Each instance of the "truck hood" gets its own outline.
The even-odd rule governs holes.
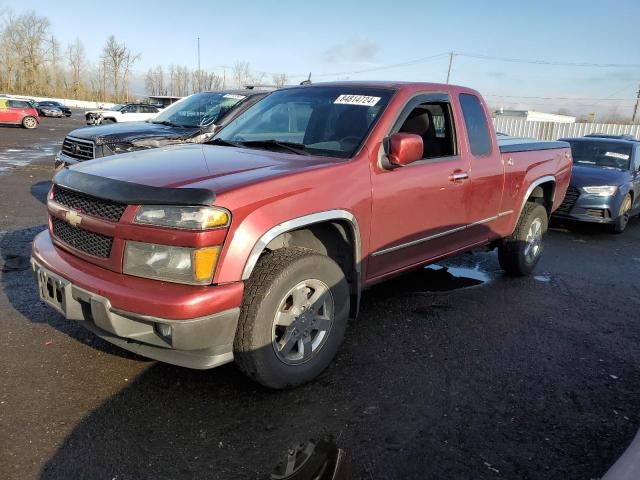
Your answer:
[[[134,143],[138,140],[146,139],[165,140],[178,140],[190,138],[200,130],[196,128],[187,128],[171,126],[148,122],[128,122],[126,123],[116,123],[77,129],[71,132],[68,136],[92,141],[97,145],[120,143]]]
[[[615,186],[619,186],[630,180],[631,176],[629,171],[613,168],[583,165],[574,163],[571,181],[571,185],[578,188],[586,186],[605,186],[610,185]]]
[[[261,150],[207,145],[181,145],[140,151],[83,162],[69,167],[71,170],[122,181],[156,187],[191,188],[207,189],[215,193],[219,193],[260,181],[316,168],[334,163],[337,159],[322,157],[306,156]]]

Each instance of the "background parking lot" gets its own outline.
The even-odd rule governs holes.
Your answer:
[[[0,415],[0,477],[4,479],[264,478],[290,446],[307,439],[331,434],[351,458],[356,479],[469,478],[583,479],[600,477],[627,446],[640,425],[640,318],[640,222],[635,218],[622,236],[611,235],[602,228],[557,226],[547,235],[545,251],[534,278],[504,278],[493,253],[468,254],[442,265],[452,270],[424,269],[380,285],[364,293],[360,318],[349,327],[344,345],[333,365],[315,382],[292,391],[272,392],[250,382],[232,364],[210,371],[191,371],[140,358],[107,344],[39,302],[29,265],[30,241],[46,224],[45,199],[52,173],[53,155],[67,132],[84,124],[80,111],[70,119],[44,119],[37,130],[0,127]]]

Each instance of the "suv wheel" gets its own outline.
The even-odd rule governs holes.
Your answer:
[[[515,230],[511,236],[503,240],[498,250],[498,256],[500,265],[507,274],[519,276],[530,275],[540,258],[543,250],[542,236],[546,232],[548,225],[548,218],[546,209],[540,204],[527,202],[522,212]]]
[[[37,127],[38,123],[36,119],[32,116],[25,116],[22,121],[22,126],[25,128],[29,129],[33,129]]]
[[[241,370],[251,378],[265,386],[277,389],[300,385],[313,379],[327,367],[335,355],[343,339],[348,319],[350,303],[349,288],[342,269],[330,258],[307,249],[297,248],[283,248],[265,254],[259,261],[245,287],[245,293],[234,344],[235,359]]]

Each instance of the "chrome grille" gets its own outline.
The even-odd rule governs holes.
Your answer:
[[[68,137],[64,141],[62,147],[62,152],[66,155],[81,161],[93,159],[95,157],[94,152],[94,146],[93,142],[80,140]]]
[[[570,213],[579,197],[580,193],[578,189],[572,186],[569,186],[566,193],[565,197],[562,203],[558,209],[556,213],[566,214],[570,214]]]
[[[94,232],[90,232],[81,228],[74,227],[60,219],[53,217],[52,220],[53,233],[56,238],[74,248],[90,255],[107,259],[110,255],[113,241],[113,238],[99,234]]]
[[[100,199],[92,196],[70,190],[57,185],[54,187],[53,198],[54,201],[64,206],[89,215],[113,221],[119,221],[128,205],[107,200]]]

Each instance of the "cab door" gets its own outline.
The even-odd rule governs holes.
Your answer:
[[[373,280],[403,269],[441,257],[449,252],[461,250],[470,243],[464,233],[468,217],[467,209],[468,181],[470,158],[460,147],[455,129],[454,112],[448,94],[421,94],[410,100],[388,135],[400,132],[416,134],[423,137],[423,159],[406,166],[397,168],[386,168],[373,158],[371,165],[372,173],[372,212],[370,246],[372,253],[368,261],[366,279]]]
[[[500,236],[494,232],[493,225],[501,216],[514,214],[511,212],[500,212],[504,188],[505,176],[505,170],[495,134],[490,123],[488,112],[479,98],[471,93],[461,93],[458,98],[463,125],[465,132],[462,138],[470,163],[467,182],[467,189],[465,198],[467,213],[467,222],[469,226],[465,233],[466,238],[475,243],[486,243],[490,240]]]

